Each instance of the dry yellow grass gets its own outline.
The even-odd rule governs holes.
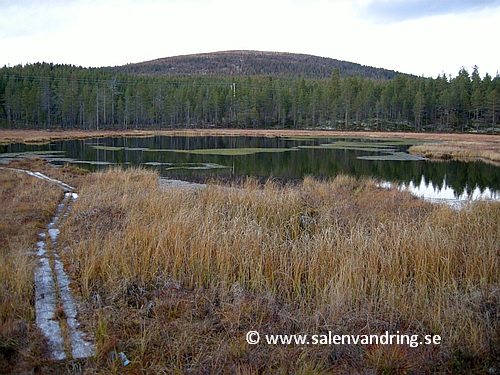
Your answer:
[[[67,246],[63,255],[74,281],[74,288],[89,307],[85,315],[96,336],[100,353],[94,367],[112,373],[148,371],[154,373],[296,373],[335,372],[485,371],[498,365],[500,286],[499,279],[500,203],[474,203],[459,211],[422,202],[407,193],[377,189],[376,182],[340,176],[326,183],[307,178],[300,186],[279,186],[270,181],[262,187],[251,180],[237,187],[210,185],[205,189],[170,188],[165,192],[158,187],[156,173],[139,169],[112,169],[91,175],[85,182],[61,235]],[[313,346],[247,345],[244,334],[251,329],[270,334],[323,333],[330,331],[347,334],[379,334],[386,330],[411,334],[439,334],[443,344],[411,348],[404,346]],[[126,352],[133,363],[124,369],[108,356],[112,349]]]
[[[57,373],[65,367],[66,363],[60,368],[46,360],[47,356],[44,338],[35,325],[34,294],[34,271],[37,265],[35,254],[35,246],[40,232],[44,231],[54,214],[63,192],[57,185],[25,174],[0,169],[0,373],[28,373],[32,371]],[[10,167],[42,172],[54,178],[65,180],[78,187],[84,172],[73,168],[53,168],[40,160],[25,159],[21,161],[14,162],[6,167]]]
[[[150,136],[154,133],[145,131],[136,131],[132,130],[128,131],[90,131],[72,130],[62,131],[26,130],[0,130],[0,144],[19,143],[37,143],[42,144],[61,140],[99,138],[106,137],[133,137]]]
[[[491,163],[500,164],[500,142],[448,141],[450,142],[438,143],[429,143],[413,146],[408,150],[412,153],[422,155],[429,158],[438,159],[480,160]]]
[[[43,346],[34,324],[33,290],[34,286],[33,274],[36,263],[33,255],[38,233],[42,231],[51,218],[62,192],[59,188],[49,183],[26,175],[0,170],[0,351],[0,373],[24,373],[34,366]]]

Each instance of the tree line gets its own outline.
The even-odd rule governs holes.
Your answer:
[[[484,132],[498,131],[500,114],[500,76],[491,77],[488,73],[482,79],[476,66],[470,74],[464,67],[455,77],[442,75],[435,78],[429,78],[400,75],[390,80],[380,80],[359,76],[341,77],[339,69],[334,69],[330,78],[324,79],[275,77],[271,76],[140,76],[113,72],[107,68],[84,68],[68,65],[38,64],[0,68],[0,128],[33,129],[82,129],[86,130],[125,129],[197,128],[216,127],[257,128],[279,127],[288,128],[325,128],[347,130],[479,131]]]

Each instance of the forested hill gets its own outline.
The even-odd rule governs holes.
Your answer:
[[[500,75],[493,77],[487,74],[482,78],[476,66],[471,73],[462,68],[456,77],[424,78],[401,74],[392,79],[373,79],[359,74],[342,78],[341,68],[328,69],[328,78],[284,77],[263,74],[247,75],[181,75],[148,75],[112,71],[108,68],[84,68],[67,65],[38,63],[21,66],[0,68],[0,128],[75,129],[140,129],[225,127],[244,128],[305,128],[355,130],[394,130],[498,132],[500,120]]]
[[[262,75],[295,78],[330,78],[333,70],[338,69],[341,77],[355,76],[359,75],[367,78],[382,79],[392,79],[401,73],[390,70],[382,69],[334,59],[302,54],[274,52],[246,51],[226,51],[210,53],[187,55],[163,58],[150,61],[132,64],[111,68],[115,72],[122,73],[153,76],[158,75],[166,76],[181,75],[196,75],[230,76],[237,75],[249,76]]]

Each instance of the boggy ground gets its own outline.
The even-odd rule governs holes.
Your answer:
[[[46,229],[64,193],[58,185],[21,173],[0,169],[0,374],[55,373],[61,373],[69,363],[55,364],[47,360],[48,354],[45,339],[37,328],[35,322],[34,293],[34,271],[37,265],[35,251],[38,234]],[[26,159],[12,163],[6,167],[42,172],[54,178],[68,182],[78,187],[87,172],[72,168],[54,168],[42,161]]]
[[[224,135],[265,137],[314,136],[319,137],[327,136],[382,138],[409,139],[425,140],[429,142],[411,147],[410,152],[430,158],[439,159],[449,159],[472,160],[479,159],[489,163],[500,164],[500,135],[494,135],[462,133],[429,133],[341,131],[309,130],[297,130],[283,129],[277,130],[255,129],[191,129],[185,130],[143,131],[137,130],[115,131],[82,131],[78,130],[56,131],[16,130],[0,130],[0,144],[14,142],[37,143],[46,143],[52,141],[67,139],[82,139],[98,137],[131,137],[161,135],[182,135],[187,136]]]
[[[99,353],[88,371],[119,373],[366,373],[479,372],[498,371],[500,301],[498,231],[500,204],[479,202],[457,211],[445,206],[432,205],[412,197],[409,193],[379,189],[374,181],[340,176],[328,182],[307,179],[299,186],[279,186],[270,181],[263,186],[251,180],[234,187],[210,185],[203,189],[175,187],[161,190],[156,173],[139,169],[114,169],[90,175],[84,183],[62,234],[66,249],[64,257],[74,281],[74,289],[88,308],[83,313],[95,334]],[[423,345],[415,348],[405,345],[289,345],[248,344],[244,337],[250,329],[265,334],[380,334],[384,332],[441,336],[441,345]],[[113,350],[125,352],[132,363],[125,368],[108,354]]]
[[[25,264],[19,263],[19,255],[6,248],[0,276],[8,288],[1,300],[3,342],[16,344],[0,346],[0,359],[7,369],[20,368],[36,372],[103,373],[399,373],[482,373],[498,371],[500,316],[499,248],[500,203],[477,202],[457,211],[446,206],[432,205],[403,192],[379,189],[374,181],[340,176],[325,183],[308,178],[299,185],[285,186],[269,181],[263,186],[252,179],[234,186],[211,184],[204,188],[159,187],[157,173],[141,169],[116,169],[79,176],[56,169],[56,178],[79,187],[79,197],[64,225],[60,239],[63,260],[73,281],[72,288],[83,306],[79,318],[95,334],[98,356],[85,362],[51,363],[43,360],[43,340],[35,334],[32,300],[33,263],[24,250]],[[267,345],[264,334],[326,334],[330,331],[335,334],[379,334],[440,335],[442,343],[412,347],[405,345]],[[50,217],[60,197],[50,186],[41,188],[27,176],[9,175],[2,181],[2,217],[22,222],[36,211],[37,203],[25,208],[18,199],[6,206],[14,191],[38,197],[38,206],[51,201],[39,226]],[[257,346],[246,343],[245,334],[252,329],[261,332],[262,340]],[[2,225],[7,243],[15,243],[20,234],[9,230],[10,224]],[[123,351],[132,362],[126,368],[111,353]],[[26,334],[11,321],[21,319],[33,334]],[[13,300],[24,302],[17,312],[10,311]],[[32,239],[29,235],[20,249],[28,249]],[[34,168],[25,160],[24,169]],[[43,172],[50,175],[49,166]]]

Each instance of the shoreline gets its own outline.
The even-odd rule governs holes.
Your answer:
[[[141,137],[164,136],[241,136],[264,137],[287,137],[291,136],[316,137],[330,136],[335,137],[354,137],[412,139],[430,142],[410,147],[409,153],[420,155],[430,159],[451,160],[478,160],[500,166],[500,135],[473,134],[465,133],[426,133],[404,132],[385,132],[318,130],[268,129],[183,129],[181,130],[108,130],[98,131],[64,130],[51,131],[39,130],[0,130],[0,145],[14,143],[40,144],[63,140],[111,137]]]

